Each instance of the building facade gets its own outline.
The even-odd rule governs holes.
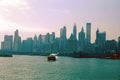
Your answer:
[[[91,23],[86,23],[86,44],[90,44],[91,42]]]
[[[66,30],[66,26],[64,26],[64,27],[60,29],[60,44],[59,51],[62,53],[64,53],[66,48],[67,41],[66,32],[67,34]]]
[[[73,39],[76,40],[77,40],[77,29],[76,24],[74,24],[73,31]]]
[[[19,31],[17,29],[14,34],[14,38],[13,51],[16,52],[20,52],[21,50],[21,37],[19,35]]]
[[[95,43],[99,46],[103,46],[101,45],[105,44],[106,40],[106,32],[99,32],[99,29],[97,29],[96,34],[96,38]]]
[[[1,50],[10,52],[11,50],[12,52],[12,48],[13,44],[12,46],[13,42],[13,36],[11,35],[5,35],[4,38],[4,40],[1,44]]]
[[[82,28],[80,33],[79,31],[78,40],[79,46],[78,47],[79,52],[80,51],[84,51],[85,43],[85,33],[83,27]]]

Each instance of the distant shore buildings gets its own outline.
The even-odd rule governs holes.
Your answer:
[[[6,35],[5,34],[4,39],[1,43],[1,51],[6,52],[21,53],[25,53],[29,54],[33,53],[38,54],[46,54],[54,52],[54,53],[58,52],[62,55],[68,55],[72,53],[81,52],[89,54],[103,54],[118,53],[116,52],[120,53],[120,37],[118,37],[118,42],[114,40],[106,40],[106,32],[100,32],[98,28],[96,31],[96,38],[95,43],[91,43],[91,23],[86,23],[86,31],[85,33],[83,26],[81,30],[81,32],[80,30],[77,35],[77,27],[76,24],[74,24],[73,29],[73,31],[68,39],[67,38],[67,30],[66,26],[60,29],[60,37],[56,37],[55,34],[55,32],[49,33],[48,33],[45,35],[40,34],[39,36],[35,35],[34,38],[30,37],[25,40],[21,40],[21,38],[19,34],[19,32],[17,29],[14,33],[14,37],[13,35]]]

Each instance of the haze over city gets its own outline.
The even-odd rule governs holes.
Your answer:
[[[0,0],[0,80],[57,80],[120,80],[120,0]]]
[[[37,35],[41,34],[45,34],[48,32],[55,32],[57,37],[59,37],[60,33],[60,28],[64,26],[68,27],[67,28],[67,37],[69,37],[72,31],[75,22],[77,27],[77,32],[80,32],[82,27],[83,26],[85,30],[87,21],[92,23],[91,29],[92,27],[92,42],[96,41],[95,40],[95,32],[99,27],[100,31],[106,31],[107,33],[107,39],[116,39],[116,41],[119,35],[120,37],[120,25],[119,21],[120,17],[120,8],[119,10],[120,4],[120,0],[89,0],[91,1],[85,0],[71,0],[67,1],[63,0],[0,0],[0,37],[1,37],[0,41],[2,41],[4,37],[4,35],[8,34],[12,34],[13,35],[15,30],[18,29],[22,38],[22,39],[26,39],[26,37],[33,37],[36,33]]]

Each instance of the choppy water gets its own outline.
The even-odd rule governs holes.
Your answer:
[[[46,57],[40,56],[25,56],[15,55],[11,58],[6,57],[0,57],[0,80],[120,80],[120,60],[108,60],[104,59],[86,58],[79,59],[77,58],[63,57],[59,57],[58,61],[52,62],[48,62]]]

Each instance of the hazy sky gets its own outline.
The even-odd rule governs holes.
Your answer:
[[[92,42],[94,42],[95,38],[95,32],[98,27],[100,30],[101,31],[106,31],[107,33],[107,39],[116,39],[116,41],[119,35],[120,37],[120,0],[0,0],[0,41],[3,40],[5,34],[14,34],[15,29],[19,29],[20,37],[21,35],[22,39],[26,39],[26,37],[33,37],[36,33],[37,35],[41,34],[45,34],[48,32],[56,32],[56,36],[58,36],[59,38],[60,28],[61,28],[65,25],[67,28],[67,34],[69,38],[70,34],[72,31],[74,23],[76,23],[77,27],[77,32],[80,32],[83,25],[84,29],[86,29],[86,26],[85,26],[87,22],[91,22],[92,24]]]

